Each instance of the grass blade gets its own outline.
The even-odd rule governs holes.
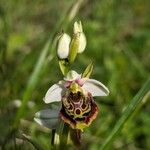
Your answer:
[[[141,102],[142,104],[142,101],[145,95],[148,94],[149,90],[150,92],[150,78],[148,78],[148,79],[141,89],[140,90],[130,102],[123,113],[121,117],[118,121],[109,135],[105,141],[102,145],[100,149],[100,150],[104,150],[105,149],[113,142],[115,138],[119,133],[127,121],[130,116],[132,116],[132,115],[136,109],[140,104]]]

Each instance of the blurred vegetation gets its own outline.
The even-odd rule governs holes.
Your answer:
[[[39,143],[43,149],[50,149],[50,145],[51,131],[36,124],[33,120],[35,112],[48,107],[42,100],[48,88],[54,83],[58,81],[62,78],[55,55],[55,49],[51,46],[49,46],[48,52],[45,56],[40,73],[36,79],[36,87],[28,88],[28,100],[26,100],[27,105],[22,112],[17,132],[9,134],[15,119],[17,110],[19,109],[24,94],[27,89],[28,83],[46,42],[56,32],[59,34],[63,28],[57,29],[66,12],[76,0],[31,0],[1,0],[0,3],[0,145],[5,147],[5,149],[35,149],[34,143]],[[110,96],[102,98],[96,98],[100,111],[99,116],[90,127],[86,129],[83,135],[83,149],[96,150],[100,147],[105,140],[120,117],[125,107],[141,88],[149,76],[150,66],[150,21],[149,23],[150,13],[149,0],[91,0],[85,0],[81,5],[79,10],[74,19],[62,22],[66,32],[71,33],[74,21],[81,20],[88,41],[86,51],[81,55],[79,55],[74,66],[75,70],[80,73],[85,69],[90,60],[94,60],[94,70],[92,77],[104,83],[110,90]],[[148,103],[149,95],[146,95],[143,101],[134,114],[126,123],[121,132],[114,142],[110,149],[139,150],[139,149],[146,150],[150,149],[150,118],[148,113],[149,109]],[[49,44],[55,44],[55,41]]]

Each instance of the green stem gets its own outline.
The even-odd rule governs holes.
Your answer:
[[[70,65],[67,59],[62,59],[64,60],[59,60],[59,66],[61,71],[64,76],[68,73],[70,69]]]
[[[79,148],[81,145],[81,130],[74,129],[70,129],[70,137],[74,145]]]
[[[148,78],[148,80],[146,82],[140,90],[130,102],[128,106],[126,108],[121,117],[118,121],[109,135],[105,141],[102,145],[100,149],[100,150],[104,150],[105,149],[109,146],[111,145],[111,144],[115,139],[115,138],[120,132],[123,127],[127,121],[129,117],[131,117],[134,113],[134,112],[139,105],[141,104],[143,99],[145,95],[147,95],[150,90],[150,78]]]
[[[56,129],[52,129],[52,136],[51,141],[51,145],[54,146],[54,142],[55,138]]]
[[[59,126],[57,127],[54,137],[54,150],[57,150],[62,149],[60,150],[66,149],[68,142],[69,127],[69,126],[62,121],[60,120]]]
[[[60,136],[60,149],[63,150],[67,149],[68,139],[69,130],[69,126],[65,124],[64,123],[63,131],[61,135]]]

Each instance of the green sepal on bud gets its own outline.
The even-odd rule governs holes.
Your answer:
[[[86,68],[83,74],[82,73],[82,78],[89,78],[93,70],[93,62],[91,62]]]
[[[77,55],[79,47],[79,33],[78,33],[74,35],[70,45],[70,50],[68,59],[70,63],[73,63]]]

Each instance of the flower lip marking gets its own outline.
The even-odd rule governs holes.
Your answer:
[[[77,115],[80,115],[81,112],[80,109],[76,109],[75,111]]]
[[[70,93],[66,94],[64,99],[62,99],[62,108],[60,112],[60,116],[63,121],[67,123],[74,129],[79,129],[83,130],[83,128],[89,126],[91,123],[96,117],[98,113],[98,108],[92,97],[93,96],[89,93],[86,95],[81,95],[80,101],[77,104],[75,99],[79,98],[80,92],[76,93]],[[70,99],[70,103],[73,108],[71,111],[65,107],[66,105],[66,99]],[[70,96],[70,94],[73,99],[71,101]],[[81,108],[84,106],[84,109]]]

